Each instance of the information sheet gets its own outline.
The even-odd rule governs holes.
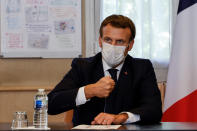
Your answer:
[[[82,43],[81,36],[81,0],[1,0],[1,52],[2,57],[30,57],[53,58],[68,58],[79,57],[81,54],[81,47]]]
[[[72,128],[72,129],[85,130],[108,130],[117,129],[122,125],[79,125],[77,126]]]

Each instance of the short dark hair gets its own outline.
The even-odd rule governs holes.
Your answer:
[[[130,28],[131,34],[130,41],[131,41],[135,38],[136,32],[135,24],[133,22],[130,18],[126,17],[127,16],[112,14],[114,15],[111,15],[104,19],[102,23],[101,24],[99,32],[100,33],[100,37],[104,36],[103,35],[103,28],[107,25],[109,24],[114,27],[121,28]]]

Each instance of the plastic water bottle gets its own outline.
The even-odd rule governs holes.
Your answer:
[[[47,95],[44,90],[45,89],[38,89],[38,91],[34,98],[34,109],[33,124],[35,128],[48,128],[48,117],[47,113],[48,107],[48,99]]]

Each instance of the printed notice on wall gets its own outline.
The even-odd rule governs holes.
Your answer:
[[[1,5],[1,55],[6,58],[13,57],[30,57],[53,58],[70,58],[77,57],[81,55],[81,42],[82,44],[81,35],[81,0],[2,0]]]

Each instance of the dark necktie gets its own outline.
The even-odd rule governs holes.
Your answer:
[[[114,89],[110,94],[110,96],[109,97],[105,99],[105,103],[104,112],[108,113],[112,113],[112,109],[113,109],[112,105],[113,101],[112,103],[112,98],[110,97],[113,97],[114,93]],[[116,84],[117,82],[117,71],[119,70],[115,69],[108,69],[108,71],[110,74],[112,79],[113,79]]]
[[[115,82],[116,84],[117,80],[117,73],[118,69],[108,69],[108,71],[110,74],[112,78]]]

